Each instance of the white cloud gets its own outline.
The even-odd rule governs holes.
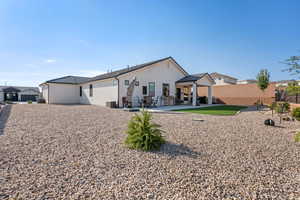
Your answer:
[[[48,59],[43,62],[47,63],[55,63],[57,61],[54,59]]]

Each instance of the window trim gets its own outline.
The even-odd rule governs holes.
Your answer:
[[[165,97],[169,97],[170,95],[170,84],[168,83],[163,83],[162,86],[162,95]],[[164,93],[164,86],[167,86],[168,90],[168,94],[166,96]]]
[[[156,88],[155,82],[149,82],[148,85],[149,89],[148,92],[148,96],[149,96],[155,97],[156,93],[155,95],[156,91],[155,92]],[[150,89],[150,84],[153,84],[154,86],[154,92],[153,90],[154,94],[154,95],[151,94]]]
[[[129,80],[124,80],[124,84],[125,86],[129,86],[130,83]]]
[[[89,86],[89,96],[92,97],[93,97],[93,85],[91,83]]]

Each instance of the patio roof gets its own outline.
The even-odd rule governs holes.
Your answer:
[[[205,75],[209,73],[200,73],[202,74],[198,74],[190,75],[186,76],[181,79],[177,81],[176,82],[176,83],[189,82],[193,82],[198,80],[205,76]]]
[[[214,80],[210,75],[209,73],[202,73],[198,74],[195,74],[186,76],[181,79],[175,82],[178,83],[185,83],[190,82],[192,83],[197,81],[201,79],[206,76],[208,76],[214,83]]]

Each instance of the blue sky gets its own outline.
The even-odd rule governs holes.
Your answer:
[[[0,6],[0,84],[34,86],[46,80],[66,75],[93,76],[104,72],[169,56],[173,56],[189,73],[218,72],[234,76],[240,79],[254,78],[260,69],[267,68],[271,73],[272,80],[297,78],[281,71],[285,66],[279,62],[292,55],[300,54],[300,1],[258,0],[186,0],[120,0],[116,1],[86,0],[51,0],[47,1],[33,0],[2,0]]]

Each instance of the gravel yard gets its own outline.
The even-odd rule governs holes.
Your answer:
[[[300,199],[300,144],[293,141],[294,131],[300,128],[300,122],[285,122],[279,127],[267,127],[263,125],[263,120],[270,117],[254,111],[243,112],[234,116],[217,116],[181,113],[175,114],[154,114],[154,122],[161,123],[167,142],[159,152],[146,153],[127,149],[123,144],[127,123],[133,114],[119,110],[111,110],[107,108],[92,106],[28,105],[13,105],[7,120],[5,116],[9,111],[2,113],[0,121],[0,199],[19,197],[15,199],[196,199]],[[200,118],[205,121],[193,121],[194,118]]]

